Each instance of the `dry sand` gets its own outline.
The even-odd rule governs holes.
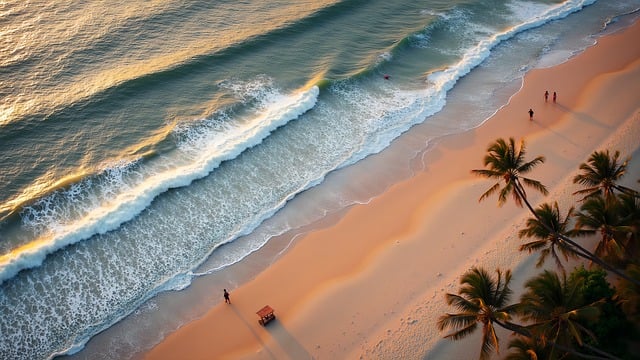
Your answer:
[[[551,68],[531,71],[525,78],[521,89],[507,104],[483,125],[471,131],[441,139],[424,157],[426,168],[408,180],[396,184],[368,203],[351,207],[334,225],[311,232],[300,239],[277,261],[254,279],[231,293],[231,306],[221,301],[201,319],[191,322],[172,334],[145,355],[147,359],[441,359],[477,358],[480,344],[475,337],[456,344],[443,339],[435,325],[437,318],[449,309],[444,300],[445,292],[457,292],[459,276],[473,265],[480,265],[491,271],[497,267],[514,270],[514,287],[536,272],[533,265],[537,256],[518,252],[517,232],[527,217],[526,211],[509,204],[499,208],[495,197],[481,203],[476,200],[493,182],[471,176],[470,170],[481,168],[487,145],[500,137],[526,140],[528,159],[543,154],[548,160],[528,175],[543,182],[551,190],[547,198],[531,191],[529,195],[532,204],[557,200],[564,212],[575,199],[570,195],[576,188],[571,181],[579,166],[593,151],[607,148],[620,150],[624,156],[634,156],[627,180],[632,185],[640,176],[640,51],[640,23],[621,32],[601,38],[597,44],[569,61]],[[276,310],[277,320],[265,327],[259,326],[255,312],[266,303]],[[543,101],[544,90],[558,92],[558,103]],[[529,121],[528,108],[535,110],[534,121]]]

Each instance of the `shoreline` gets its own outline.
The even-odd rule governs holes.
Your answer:
[[[514,266],[514,279],[529,275],[530,256],[517,252],[517,230],[528,214],[510,204],[497,209],[495,197],[478,204],[477,199],[491,184],[488,180],[473,178],[469,170],[481,168],[486,146],[498,137],[526,138],[529,157],[544,155],[548,160],[530,175],[548,186],[551,194],[544,199],[533,191],[530,195],[534,206],[543,201],[558,200],[562,209],[574,190],[570,181],[578,166],[595,150],[610,146],[628,156],[638,152],[640,134],[637,105],[640,88],[635,84],[640,77],[640,50],[629,45],[640,36],[640,25],[637,21],[631,27],[598,39],[598,43],[566,62],[549,68],[532,70],[525,76],[522,88],[484,124],[472,130],[440,139],[423,157],[425,168],[409,179],[397,183],[366,204],[352,206],[328,224],[302,236],[277,261],[251,281],[231,293],[232,306],[221,302],[209,310],[205,316],[177,330],[143,356],[148,359],[167,359],[186,356],[191,359],[226,358],[367,358],[438,358],[439,354],[451,354],[452,342],[443,343],[433,321],[446,310],[444,293],[457,291],[457,279],[468,267],[477,264],[487,268]],[[264,328],[258,325],[255,312],[267,303],[276,310],[277,321]],[[471,341],[455,342],[456,351],[477,352],[476,343]],[[544,89],[558,92],[558,104],[543,101]],[[535,110],[534,121],[529,121],[527,111],[530,107]],[[619,55],[614,58],[608,56],[613,50]]]

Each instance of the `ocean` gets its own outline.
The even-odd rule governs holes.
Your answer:
[[[0,359],[49,359],[57,357],[91,359],[135,359],[167,335],[221,301],[221,286],[233,289],[264,269],[310,228],[353,205],[369,201],[388,186],[427,166],[420,157],[437,146],[437,139],[480,126],[516,92],[527,70],[559,64],[594,43],[598,36],[625,26],[639,17],[640,0],[446,0],[375,0],[153,1],[7,0],[0,4],[0,254]]]

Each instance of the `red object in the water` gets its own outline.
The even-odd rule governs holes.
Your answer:
[[[384,79],[388,80],[390,77],[388,74],[385,74],[384,77]]]

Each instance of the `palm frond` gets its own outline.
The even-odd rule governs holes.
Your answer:
[[[526,185],[538,191],[544,195],[548,195],[548,191],[546,187],[540,182],[539,181],[526,178],[520,178],[521,181]]]
[[[528,162],[525,161],[526,149],[524,140],[521,140],[519,147],[516,147],[514,138],[510,138],[506,140],[501,137],[487,147],[487,153],[483,160],[486,169],[472,170],[473,174],[490,178],[494,178],[503,180],[495,184],[480,197],[480,201],[497,192],[498,192],[498,205],[502,206],[511,195],[517,206],[521,207],[526,199],[526,193],[524,188],[518,181],[521,175],[530,171],[537,165],[543,163],[545,159],[543,156],[539,156]],[[544,194],[548,192],[545,186],[538,181],[530,179],[523,179],[523,184],[532,188]],[[498,191],[501,182],[505,186]]]
[[[469,327],[471,325],[477,324],[477,314],[473,313],[468,313],[452,314],[448,313],[443,315],[438,319],[437,324],[440,331],[443,331],[449,329],[460,329]]]
[[[464,338],[470,334],[474,332],[478,325],[475,322],[471,324],[447,335],[443,338],[448,338],[455,341],[460,340]]]
[[[541,250],[547,247],[547,241],[545,240],[536,240],[531,242],[530,242],[520,245],[519,250],[522,251],[528,251],[529,253]]]
[[[448,293],[444,296],[448,304],[453,306],[457,309],[461,311],[468,312],[476,312],[480,310],[478,304],[467,299],[459,295],[457,295]]]
[[[538,156],[532,160],[521,165],[517,170],[521,173],[526,173],[532,170],[534,167],[543,163],[547,160],[544,156]]]
[[[502,179],[504,174],[500,171],[493,170],[489,169],[474,169],[476,170],[471,170],[471,173],[477,176],[479,176],[487,178],[493,178]]]
[[[494,193],[500,189],[500,183],[496,183],[491,187],[484,193],[481,196],[478,201],[480,202],[481,201],[490,196]]]
[[[482,360],[486,359],[486,360],[490,359],[492,351],[495,350],[499,354],[499,341],[497,336],[495,332],[495,328],[490,324],[484,327],[480,357]]]
[[[502,283],[502,273],[499,269],[497,271],[498,275],[498,282],[496,286],[496,295],[497,293],[496,300],[494,306],[501,308],[508,302],[513,292],[509,286],[512,279],[512,274],[511,270],[507,270],[504,274],[504,283]]]
[[[598,187],[589,187],[584,189],[580,190],[574,192],[573,195],[584,195],[581,200],[584,200],[588,198],[602,195],[602,190]]]

